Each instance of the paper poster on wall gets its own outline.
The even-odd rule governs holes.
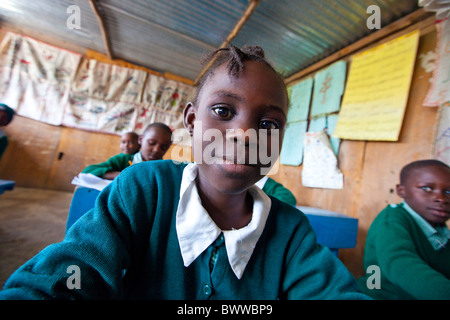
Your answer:
[[[283,143],[280,155],[280,163],[284,165],[298,166],[302,163],[303,153],[303,136],[306,131],[307,125],[307,121],[301,121],[288,124],[286,127],[283,140]]]
[[[299,121],[303,121],[307,120],[309,111],[310,103],[312,92],[313,78],[309,78],[290,87],[290,101],[289,110],[287,116],[287,122],[289,123]]]
[[[311,115],[312,117],[324,114],[332,113],[340,110],[340,108],[342,95],[345,87],[346,73],[346,62],[341,60],[322,70],[316,73],[314,77],[314,89],[311,110]]]
[[[316,118],[311,120],[309,125],[308,132],[320,131],[325,130],[328,135],[330,139],[330,143],[335,154],[338,155],[340,144],[340,139],[336,137],[333,137],[333,135],[336,125],[338,118],[338,114],[334,114]]]
[[[121,134],[121,133],[134,130],[137,114],[138,103],[142,100],[142,94],[147,74],[146,72],[138,69],[127,68],[100,62],[92,59],[84,59],[72,84],[70,95],[63,122],[66,126],[103,132]]]
[[[338,120],[334,134],[337,137],[344,139],[386,141],[397,141],[399,136],[407,103],[414,66],[419,36],[419,30],[405,35],[354,56],[351,63],[348,79]]]
[[[442,161],[450,166],[450,103],[447,103],[441,107],[438,113],[437,120],[437,127],[433,149],[435,159]]]
[[[434,70],[430,88],[424,100],[424,106],[438,106],[445,102],[450,101],[450,18],[442,21],[436,24],[437,32],[437,38],[438,36],[436,51],[437,51],[436,66]]]
[[[194,87],[158,76],[149,74],[144,89],[142,103],[139,107],[135,130],[138,134],[142,133],[149,124],[155,122],[162,122],[166,124],[173,130],[183,127],[183,111],[187,103],[192,100],[194,93]]]
[[[320,188],[339,189],[343,189],[343,175],[337,165],[337,159],[332,148],[327,135],[324,131],[320,131],[316,132],[307,132],[304,136],[304,151],[302,175],[302,184],[307,187]]]
[[[46,44],[32,39],[8,32],[5,36],[0,46],[0,101],[10,106],[19,115],[54,125],[61,125],[65,107],[67,101],[71,82],[75,75],[81,59],[81,55]]]

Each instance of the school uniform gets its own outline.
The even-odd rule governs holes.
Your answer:
[[[376,217],[369,229],[366,241],[364,256],[364,267],[366,271],[371,264],[379,267],[379,288],[368,289],[367,281],[373,286],[376,280],[374,271],[358,279],[359,284],[362,291],[376,299],[450,299],[450,232],[445,224],[434,228],[424,219],[404,202],[397,205],[389,205]]]
[[[220,230],[202,206],[196,187],[197,168],[195,164],[175,163],[170,160],[144,162],[127,168],[107,187],[100,193],[95,207],[73,225],[63,242],[47,247],[12,275],[0,293],[0,298],[27,298],[146,299],[368,299],[359,292],[355,280],[342,263],[326,248],[317,244],[315,235],[305,215],[293,207],[267,195],[254,185],[248,190],[254,199],[252,220],[246,227],[236,230]],[[79,266],[81,275],[80,289],[68,289],[66,285],[69,275],[66,269],[72,265]]]
[[[94,164],[87,167],[81,173],[90,173],[96,176],[103,178],[107,172],[115,171],[119,171],[119,172],[123,170],[132,164],[139,163],[143,161],[142,156],[140,151],[135,154],[125,154],[121,153],[110,158],[106,161],[98,164]]]
[[[286,188],[282,184],[267,176],[266,176],[260,180],[255,184],[264,191],[267,195],[272,196],[276,198],[293,206],[297,205],[296,204],[296,199],[294,195]]]

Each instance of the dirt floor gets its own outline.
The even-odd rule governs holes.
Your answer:
[[[73,193],[38,189],[16,187],[11,191],[6,191],[0,195],[0,288],[2,288],[6,280],[15,270],[48,245],[62,240],[65,233],[65,226]]]

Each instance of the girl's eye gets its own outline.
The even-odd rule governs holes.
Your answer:
[[[427,192],[431,192],[432,190],[432,188],[428,186],[421,186],[423,187],[419,187],[424,191]]]
[[[263,120],[265,121],[261,121],[259,127],[261,129],[271,130],[275,129],[279,129],[279,128],[278,124],[272,121]]]
[[[229,109],[224,107],[216,107],[212,109],[215,113],[215,114],[222,118],[230,118],[233,114],[232,110]]]

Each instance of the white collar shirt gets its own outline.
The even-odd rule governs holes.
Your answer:
[[[200,255],[223,233],[229,263],[237,278],[241,279],[243,273],[250,259],[254,249],[264,229],[271,206],[271,200],[261,189],[253,185],[248,189],[253,199],[253,209],[252,218],[249,224],[241,229],[221,230],[214,222],[208,213],[202,205],[195,182],[198,170],[196,163],[190,163],[184,168],[182,179],[180,193],[180,198],[176,215],[176,229],[183,261],[186,268]]]

